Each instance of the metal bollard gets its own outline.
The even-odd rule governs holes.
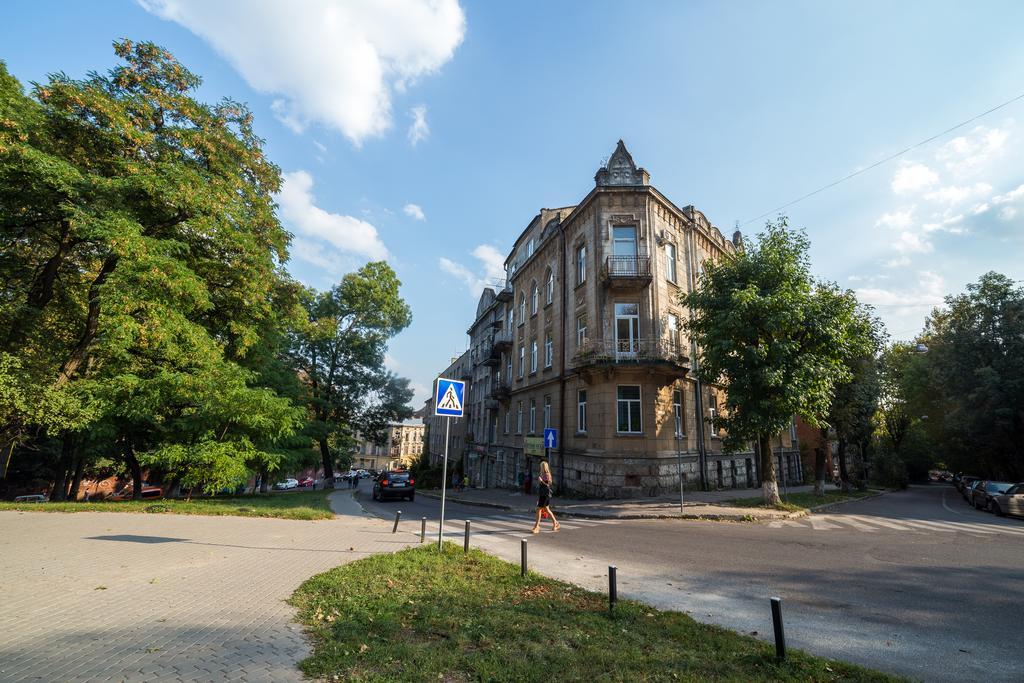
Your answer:
[[[781,660],[785,660],[786,654],[786,647],[783,620],[781,610],[781,598],[777,597],[770,597],[777,659]]]
[[[402,514],[400,510],[396,511],[395,519],[392,532],[393,534],[397,532],[397,530],[401,514]]]
[[[610,612],[613,611],[615,604],[617,601],[617,567],[613,565],[608,567],[609,595],[609,608]]]
[[[424,543],[425,539],[427,519],[424,515],[421,521],[421,526],[420,543]]]
[[[466,520],[465,524],[464,547],[464,552],[468,554],[470,542],[470,520]]]
[[[521,576],[526,576],[527,572],[527,549],[528,539],[523,538],[525,539],[521,539]]]

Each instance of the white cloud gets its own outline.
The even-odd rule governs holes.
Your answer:
[[[403,208],[404,213],[418,221],[425,221],[426,219],[425,215],[422,209],[419,205],[412,203],[408,203]]]
[[[378,235],[376,228],[370,223],[350,216],[327,212],[314,204],[312,176],[305,171],[300,170],[283,174],[282,190],[274,197],[279,206],[282,222],[294,232],[310,241],[319,240],[330,244],[336,249],[376,260],[388,258],[388,251]]]
[[[463,282],[472,296],[478,296],[484,287],[492,287],[504,281],[506,273],[504,267],[504,256],[492,245],[483,244],[478,246],[472,251],[472,255],[477,259],[479,272],[473,270],[460,263],[444,257],[439,258],[439,265],[441,269]]]
[[[1024,183],[1015,189],[1002,195],[997,195],[991,198],[991,202],[994,204],[1001,204],[1015,202],[1020,200],[1024,200]]]
[[[913,222],[913,214],[914,208],[898,210],[890,213],[883,214],[876,223],[876,225],[895,229],[907,229]]]
[[[907,266],[911,264],[911,259],[905,255],[900,257],[889,260],[884,263],[884,266],[888,268],[895,268]]]
[[[931,309],[942,304],[946,286],[942,277],[932,271],[917,271],[916,281],[901,289],[889,289],[874,287],[862,288],[855,291],[860,301],[877,307],[884,316],[890,329],[899,334],[906,330],[916,331],[922,327],[924,319]]]
[[[940,147],[935,156],[937,160],[944,162],[946,169],[957,175],[965,175],[988,163],[1003,151],[1010,136],[1008,130],[983,126],[978,126],[965,136],[959,136]]]
[[[892,245],[893,249],[900,252],[911,252],[924,253],[931,252],[933,249],[931,242],[916,233],[908,231],[903,231]]]
[[[896,173],[891,184],[892,190],[897,194],[905,194],[926,189],[938,183],[939,179],[937,174],[926,165],[919,163],[905,163]]]
[[[287,126],[298,133],[314,122],[338,129],[357,145],[367,138],[380,135],[391,126],[391,91],[403,92],[419,78],[438,72],[452,57],[465,36],[465,16],[457,0],[303,0],[300,4],[273,0],[137,0],[146,10],[164,19],[178,23],[209,42],[257,91],[278,96],[271,106],[276,116]]]
[[[942,203],[955,204],[976,196],[984,196],[990,194],[993,188],[990,184],[984,182],[980,182],[973,185],[963,186],[957,186],[953,185],[949,186],[941,187],[934,191],[924,195],[925,199]]]
[[[425,105],[419,105],[412,108],[410,112],[413,121],[409,128],[407,133],[410,143],[414,146],[419,142],[426,139],[430,133],[430,129],[426,119],[426,115],[427,109]]]
[[[1011,220],[1017,216],[1018,211],[1015,207],[1011,206],[1005,206],[1000,212],[998,217],[1002,220],[1007,221]]]

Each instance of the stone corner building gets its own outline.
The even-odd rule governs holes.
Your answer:
[[[505,263],[508,278],[503,288],[484,290],[469,330],[470,344],[467,354],[452,364],[468,380],[465,421],[458,433],[461,443],[449,442],[449,456],[461,460],[475,487],[517,487],[524,477],[536,477],[540,457],[528,454],[526,438],[540,436],[546,426],[558,429],[558,446],[548,456],[557,482],[565,490],[587,496],[622,498],[657,495],[679,491],[679,460],[690,486],[717,488],[754,486],[760,484],[754,452],[726,454],[708,419],[718,407],[721,388],[700,385],[690,374],[693,350],[680,325],[688,312],[679,297],[694,287],[705,260],[715,260],[743,247],[738,231],[730,242],[694,206],[678,207],[652,185],[620,140],[608,163],[596,172],[594,188],[577,205],[541,210],[521,233]],[[793,431],[775,439],[781,475],[796,483],[802,478]],[[431,429],[431,456],[436,449],[437,425]]]

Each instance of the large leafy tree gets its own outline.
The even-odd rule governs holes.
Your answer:
[[[697,372],[703,381],[726,386],[725,412],[715,418],[716,425],[726,429],[725,447],[730,451],[746,447],[752,440],[758,443],[765,504],[776,505],[780,502],[770,439],[787,428],[794,414],[802,415],[814,427],[825,423],[836,385],[851,378],[845,359],[852,357],[856,339],[853,333],[856,301],[852,294],[829,283],[817,282],[811,275],[806,234],[788,229],[785,218],[769,222],[753,245],[716,263],[708,263],[696,290],[683,298],[694,314],[687,326],[697,346]]]
[[[272,318],[289,237],[275,217],[272,194],[280,188],[280,172],[265,157],[247,108],[228,100],[210,106],[193,98],[200,80],[157,45],[124,40],[114,46],[124,65],[79,81],[58,73],[27,95],[0,64],[0,421],[0,446],[9,454],[14,443],[30,434],[81,429],[102,419],[123,426],[115,439],[137,476],[133,453],[138,445],[150,450],[188,443],[221,462],[233,438],[240,459],[253,456],[243,442],[274,440],[295,429],[288,400],[260,387],[260,370],[243,365]],[[226,415],[231,405],[250,414],[225,422],[195,419],[199,412],[219,405],[210,415]]]
[[[411,323],[411,311],[399,294],[400,282],[392,269],[384,262],[370,262],[356,272],[347,274],[338,285],[326,292],[307,291],[304,300],[309,321],[294,333],[291,353],[294,363],[307,390],[307,404],[311,419],[310,432],[320,448],[325,481],[332,482],[336,451],[331,443],[347,443],[356,433],[371,439],[379,438],[388,421],[406,418],[412,414],[408,404],[413,396],[408,381],[396,377],[384,368],[384,357],[388,340]]]
[[[990,271],[968,286],[964,294],[946,297],[945,307],[932,312],[923,336],[929,351],[918,360],[927,375],[918,383],[927,387],[927,396],[940,405],[926,408],[933,431],[941,434],[944,453],[957,468],[987,476],[1016,481],[1024,480],[1024,288],[1004,275]]]

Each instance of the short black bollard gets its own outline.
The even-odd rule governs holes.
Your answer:
[[[526,576],[527,572],[527,547],[528,539],[523,538],[525,539],[521,539],[521,576]]]
[[[402,514],[400,510],[399,509],[396,513],[395,519],[392,532],[393,534],[397,532],[397,530],[401,514]]]
[[[770,598],[777,658],[780,660],[785,660],[786,654],[786,647],[784,629],[781,610],[781,598],[777,597]]]
[[[465,524],[464,547],[464,552],[468,553],[469,549],[470,539],[470,520],[466,520]]]
[[[609,610],[612,612],[617,601],[617,566],[609,566],[608,569],[609,593]]]

